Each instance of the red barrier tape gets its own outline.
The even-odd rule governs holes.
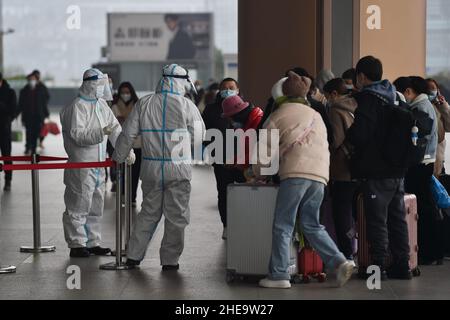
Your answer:
[[[32,157],[30,156],[6,156],[4,157],[0,157],[0,161],[6,161],[13,162],[11,161],[22,162],[30,162],[32,161]],[[42,156],[38,156],[38,160],[41,161],[65,161],[69,159],[67,158],[60,157]]]
[[[71,163],[45,164],[34,164],[8,165],[4,165],[0,166],[3,171],[13,171],[34,170],[41,170],[64,169],[71,169],[94,168],[104,168],[111,167],[115,166],[115,162],[111,161],[112,160],[108,160],[104,162],[93,162]]]

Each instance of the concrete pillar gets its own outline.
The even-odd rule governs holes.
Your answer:
[[[354,62],[356,63],[359,58],[368,55],[373,55],[382,60],[384,67],[384,77],[393,81],[400,76],[418,75],[425,76],[426,70],[426,0],[354,0]]]
[[[273,84],[282,77],[287,69],[297,66],[301,66],[307,69],[310,73],[315,74],[322,64],[322,51],[320,38],[322,25],[320,17],[322,1],[310,0],[281,0],[277,1],[269,0],[239,0],[238,5],[239,14],[238,23],[238,48],[239,80],[242,92],[246,98],[255,104],[265,106],[267,99],[270,95],[270,91]]]
[[[305,68],[314,75],[323,68],[335,70],[337,76],[348,67],[354,66],[361,56],[374,55],[382,60],[385,72],[384,77],[393,80],[402,75],[425,75],[426,69],[426,0],[281,0],[277,1],[267,0],[239,0],[238,5],[239,14],[238,23],[238,46],[239,80],[243,94],[249,101],[264,107],[272,86],[289,68],[300,66]]]

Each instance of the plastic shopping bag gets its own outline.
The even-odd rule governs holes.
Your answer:
[[[52,121],[48,121],[46,124],[46,126],[48,130],[48,132],[52,134],[53,135],[59,135],[61,132],[57,124],[58,123],[56,123]]]
[[[436,177],[432,176],[431,187],[433,197],[437,205],[440,209],[446,209],[450,208],[450,198],[445,188],[444,187]]]
[[[12,134],[12,142],[23,142],[24,135],[23,132],[24,132],[23,127],[19,119],[17,119],[12,122],[12,128],[11,126]]]

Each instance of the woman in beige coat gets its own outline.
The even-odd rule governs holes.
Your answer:
[[[299,219],[302,232],[330,270],[336,270],[338,286],[343,286],[349,279],[353,270],[353,266],[339,250],[323,226],[319,223],[320,208],[324,194],[324,190],[329,178],[329,153],[326,127],[319,113],[312,109],[306,99],[311,83],[310,79],[299,76],[293,72],[289,72],[289,77],[277,83],[282,85],[282,91],[274,88],[273,92],[283,92],[278,96],[274,96],[276,108],[262,127],[267,130],[270,137],[273,130],[279,133],[279,141],[273,147],[279,149],[279,175],[281,181],[277,199],[272,232],[272,252],[269,267],[268,277],[260,281],[260,286],[268,288],[290,288],[288,268],[289,262],[289,247],[298,213],[300,213]],[[260,165],[254,165],[253,170],[256,175],[264,174]],[[271,140],[265,142],[260,140],[260,144],[266,144],[267,150],[272,150]],[[266,160],[260,163],[268,163]]]

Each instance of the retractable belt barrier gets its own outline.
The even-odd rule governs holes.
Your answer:
[[[34,157],[30,156],[3,156],[5,157],[0,157],[0,161],[7,161],[12,162],[10,161],[21,162],[32,162]],[[68,160],[68,158],[64,157],[56,157],[46,156],[36,155],[37,157],[37,162],[46,161],[61,161]]]
[[[15,164],[9,165],[0,165],[0,171],[10,171],[43,170],[66,169],[71,169],[94,168],[104,168],[116,166],[114,162],[110,160],[106,160],[105,162],[93,162],[71,163],[44,164],[25,164],[13,165]]]
[[[56,246],[41,246],[40,206],[39,177],[39,170],[66,169],[99,168],[114,167],[116,164],[110,158],[103,162],[62,163],[38,163],[42,161],[64,161],[68,160],[67,158],[59,157],[40,156],[40,155],[35,154],[31,156],[20,156],[0,157],[0,161],[32,162],[29,164],[0,164],[0,171],[18,171],[31,170],[32,180],[33,223],[33,246],[22,246],[19,252],[34,253],[54,252],[56,250]],[[15,271],[15,267],[0,268],[0,273],[10,273]],[[120,193],[118,193],[118,197],[120,200]],[[120,239],[120,245],[122,240]],[[118,215],[120,216],[120,211]]]

